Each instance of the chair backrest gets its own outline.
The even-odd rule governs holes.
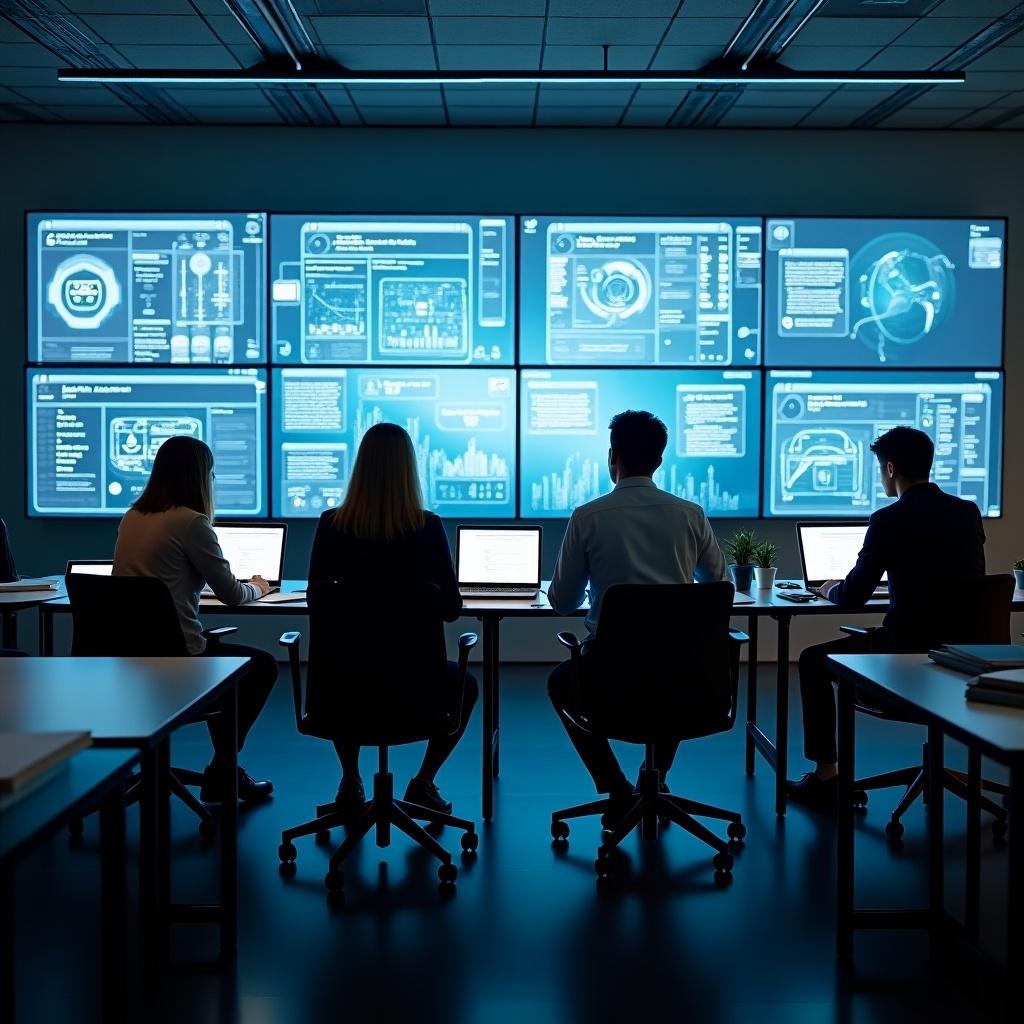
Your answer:
[[[948,585],[938,596],[931,599],[939,625],[937,633],[938,642],[945,644],[987,644],[1009,643],[1011,639],[1010,621],[1015,584],[1014,577],[1008,574],[991,575],[950,580]]]
[[[306,732],[371,745],[413,742],[445,730],[455,708],[445,687],[447,660],[439,588],[431,583],[375,588],[360,584],[311,581],[306,588],[309,613],[309,644],[306,697]]]
[[[596,637],[587,646],[583,704],[595,730],[609,736],[639,742],[660,738],[679,739],[709,734],[730,728],[734,720],[738,677],[738,648],[728,635],[735,588],[728,582],[662,585],[617,585],[604,593]]]
[[[65,576],[73,621],[72,656],[174,657],[187,655],[187,648],[170,592],[162,581],[153,577],[109,576],[72,573]]]

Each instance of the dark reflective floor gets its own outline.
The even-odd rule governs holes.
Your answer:
[[[616,1021],[658,1012],[661,1020],[811,1024],[994,1020],[973,988],[957,980],[958,964],[929,968],[926,941],[918,933],[868,933],[857,938],[857,968],[849,977],[838,972],[833,956],[834,846],[832,825],[795,807],[782,822],[773,813],[772,773],[760,762],[755,779],[743,775],[741,730],[684,746],[669,781],[674,792],[741,810],[749,832],[729,889],[715,888],[708,849],[677,828],[667,829],[656,844],[627,839],[612,889],[598,891],[592,866],[600,829],[595,819],[574,825],[567,853],[553,852],[548,832],[551,810],[592,798],[590,786],[545,699],[544,666],[506,666],[504,676],[502,776],[497,788],[495,821],[484,830],[477,860],[463,865],[455,897],[439,897],[434,862],[398,835],[386,851],[365,843],[346,865],[348,905],[339,913],[326,905],[322,880],[330,849],[300,839],[297,871],[291,880],[280,877],[276,851],[281,828],[305,820],[338,784],[334,753],[326,743],[296,736],[283,677],[243,756],[253,775],[272,777],[278,790],[273,802],[244,813],[240,843],[241,909],[238,969],[222,970],[213,962],[215,931],[205,926],[176,927],[171,968],[145,992],[132,980],[132,1020],[280,1024],[337,1019],[485,1024]],[[18,871],[17,943],[20,1020],[99,1022],[95,822],[90,822],[81,849],[57,839]],[[874,794],[858,833],[859,901],[879,905],[924,904],[924,813],[920,805],[909,814],[903,847],[891,849],[881,832],[897,794]],[[198,898],[216,885],[216,853],[200,846],[192,817],[175,807],[174,894]],[[913,728],[861,721],[858,766],[862,773],[905,766],[920,756],[921,734]],[[438,780],[457,812],[479,819],[479,721]],[[990,943],[1000,942],[1006,855],[985,830],[985,930]],[[962,903],[962,804],[947,800],[948,902],[956,910]],[[175,741],[174,763],[201,766],[208,749],[203,729],[190,727]],[[396,787],[403,788],[422,751],[414,746],[393,752]],[[640,760],[638,748],[623,747],[623,761],[633,770]],[[364,752],[363,773],[369,785],[374,752]],[[774,709],[774,693],[766,686],[763,707]],[[458,837],[442,834],[442,841],[456,851]]]

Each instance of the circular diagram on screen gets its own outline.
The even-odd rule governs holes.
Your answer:
[[[69,328],[76,330],[88,330],[97,328],[121,302],[121,289],[113,268],[103,260],[89,254],[82,253],[73,255],[59,264],[49,283],[47,293],[48,302]]]
[[[631,260],[618,259],[607,261],[591,269],[586,281],[580,285],[580,293],[583,301],[591,313],[609,323],[622,321],[647,308],[652,295],[652,287],[650,275],[644,266]]]
[[[876,354],[879,362],[884,363],[899,357],[900,349],[915,345],[931,336],[948,320],[955,302],[954,264],[933,242],[917,234],[900,232],[883,235],[868,243],[855,256],[851,265],[853,320],[850,339],[859,339]]]

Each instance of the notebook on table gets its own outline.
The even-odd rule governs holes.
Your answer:
[[[867,521],[801,522],[796,523],[798,545],[805,588],[812,590],[820,587],[829,580],[843,580],[855,566],[867,532]],[[883,575],[881,582],[874,592],[873,597],[888,597],[887,575]]]
[[[983,673],[969,680],[967,684],[966,695],[968,701],[1024,708],[1024,668]]]
[[[535,598],[539,592],[541,580],[541,527],[480,527],[460,525],[457,529],[456,562],[457,579],[462,596],[473,598]]]
[[[91,744],[90,732],[75,731],[70,732],[20,733],[0,733],[0,796],[9,796],[22,791],[78,752]]]
[[[1024,647],[1012,644],[981,644],[977,645],[946,645],[928,652],[929,658],[937,664],[974,676],[1006,669],[1024,668]]]

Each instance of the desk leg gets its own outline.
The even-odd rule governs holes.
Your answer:
[[[101,874],[101,907],[104,1021],[119,1022],[126,1020],[127,947],[125,925],[126,902],[125,897],[125,811],[123,786],[117,786],[104,800],[100,808]]]
[[[492,776],[497,779],[499,772],[500,731],[500,618],[495,617],[493,621],[493,636],[491,645],[492,657],[492,685],[493,689],[492,700]]]
[[[0,860],[0,1021],[14,1022],[16,1008],[14,944],[14,905],[13,864]]]
[[[1011,767],[1008,801],[1009,848],[1008,853],[1008,913],[1006,990],[1004,998],[1007,1008],[1015,1004],[1011,1001],[1019,998],[1019,993],[1014,990],[1018,984],[1020,964],[1024,964],[1024,766],[1019,761]]]
[[[853,791],[855,775],[855,688],[852,682],[840,678],[838,685],[838,717],[837,862],[836,953],[840,961],[849,962],[853,956],[853,923],[855,878],[854,855],[854,822]]]
[[[223,799],[220,825],[221,845],[220,881],[221,913],[221,955],[223,960],[233,960],[237,951],[238,875],[238,792],[237,749],[238,745],[237,698],[237,685],[232,685],[222,710],[226,716],[229,728],[226,743],[229,755],[227,791]]]
[[[787,614],[777,615],[778,629],[777,696],[775,787],[777,815],[784,815],[786,811],[786,785],[788,769],[789,686],[789,647],[791,616]]]
[[[158,841],[157,863],[159,930],[159,949],[161,957],[165,958],[169,955],[171,912],[170,889],[171,830],[170,821],[170,740],[166,739],[157,746],[157,773]]]
[[[928,726],[928,775],[926,783],[929,798],[928,809],[929,932],[931,955],[934,962],[939,952],[939,941],[944,922],[944,789],[944,735],[939,727]]]
[[[140,790],[140,869],[139,873],[141,941],[145,966],[150,969],[157,963],[158,938],[161,927],[161,910],[159,900],[159,786],[158,781],[159,755],[156,749],[144,751],[141,759]]]
[[[492,616],[483,616],[481,620],[483,635],[483,656],[482,759],[482,818],[486,821],[491,820],[493,813],[493,775],[494,697],[495,682],[493,676],[493,660],[494,624]]]
[[[2,612],[2,632],[0,632],[0,646],[7,648],[17,648],[18,642],[17,617],[17,612],[6,610]]]
[[[41,603],[38,611],[39,625],[39,648],[41,656],[52,656],[54,643],[53,639],[54,621],[53,614],[46,609],[46,603]]]
[[[970,937],[977,940],[979,935],[980,913],[980,850],[981,796],[981,754],[974,746],[968,748],[966,844],[965,899],[965,925]]]
[[[748,615],[747,631],[750,638],[748,649],[747,692],[747,725],[757,725],[757,670],[758,616]],[[753,776],[755,769],[755,744],[748,728],[745,739],[745,768],[747,776]]]

